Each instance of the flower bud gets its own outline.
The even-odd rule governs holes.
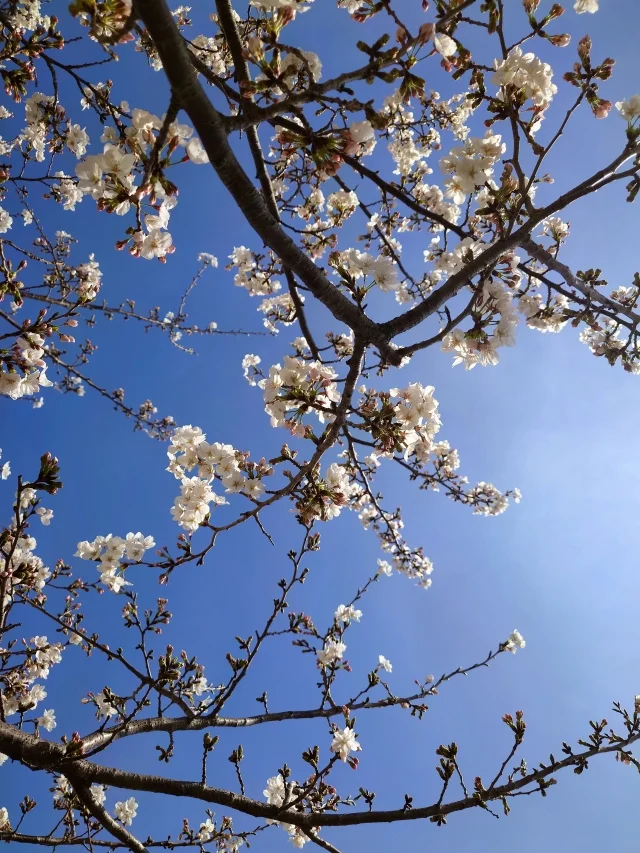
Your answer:
[[[264,55],[263,51],[262,42],[260,38],[256,36],[251,36],[247,41],[247,50],[251,57],[257,59],[261,59]]]
[[[594,115],[596,119],[603,119],[607,117],[612,107],[612,102],[607,100],[599,99],[592,106],[592,110]]]
[[[608,80],[611,76],[613,72],[613,67],[615,64],[615,60],[610,58],[606,58],[602,63],[597,71],[597,77],[602,80]]]
[[[296,10],[290,7],[280,8],[278,15],[280,24],[283,27],[295,19],[296,15]]]
[[[426,22],[421,25],[418,32],[418,41],[423,44],[427,42],[432,39],[435,33],[435,24],[432,22]]]
[[[583,64],[589,60],[592,43],[591,38],[587,35],[579,40],[578,47],[578,54]]]

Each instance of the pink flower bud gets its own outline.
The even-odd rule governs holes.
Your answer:
[[[578,54],[583,63],[589,59],[589,58],[592,45],[592,41],[588,35],[579,40],[578,47]]]
[[[434,22],[428,22],[422,24],[419,29],[418,34],[418,39],[420,43],[425,43],[432,39],[435,33],[436,28]]]
[[[592,107],[594,115],[596,119],[603,119],[607,117],[612,107],[612,102],[605,100],[600,100]]]
[[[565,47],[570,43],[571,39],[570,35],[566,33],[557,35],[551,36],[549,40],[554,46]]]
[[[290,7],[286,7],[279,10],[279,19],[283,27],[295,19],[296,15],[296,11]]]

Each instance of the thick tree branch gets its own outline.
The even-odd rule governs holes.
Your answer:
[[[0,842],[26,844],[42,846],[53,848],[68,846],[82,846],[86,849],[96,848],[107,848],[113,850],[125,848],[131,849],[129,843],[84,836],[54,836],[36,835],[2,831],[0,835]],[[145,848],[161,848],[169,850],[187,847],[200,847],[200,842],[185,842],[164,840],[158,841],[146,842]]]
[[[187,48],[165,0],[136,0],[136,9],[154,42],[173,92],[193,124],[217,174],[236,202],[250,225],[262,239],[300,279],[337,319],[348,325],[363,340],[377,346],[385,359],[394,364],[400,363],[384,332],[330,282],[326,276],[287,234],[269,211],[266,201],[247,176],[229,145],[222,118],[209,99],[199,81]]]
[[[390,321],[381,324],[381,328],[392,338],[417,326],[441,308],[465,286],[469,284],[476,275],[485,271],[494,265],[504,255],[519,244],[521,237],[517,235],[509,237],[488,245],[486,249],[475,258],[467,263],[460,271],[450,276],[446,283],[432,293],[422,302]]]
[[[275,819],[298,826],[304,830],[327,826],[342,826],[411,821],[446,815],[482,805],[489,802],[502,799],[548,779],[561,770],[582,765],[596,755],[620,752],[640,739],[636,726],[630,736],[607,746],[594,747],[555,762],[485,792],[483,800],[473,796],[454,801],[420,808],[336,813],[305,813],[283,811],[281,807],[269,805],[232,792],[198,783],[133,772],[102,766],[66,755],[64,746],[41,741],[0,721],[0,746],[10,757],[36,769],[56,770],[85,783],[94,782],[131,790],[185,797],[225,806],[255,817]]]
[[[216,0],[219,21],[232,55],[238,81],[241,85],[251,81],[248,65],[244,57],[242,45],[230,0]],[[267,208],[275,220],[280,221],[278,208],[259,137],[257,125],[250,125],[246,131],[249,146],[256,170],[256,175],[260,184]],[[298,292],[294,276],[290,268],[285,266],[284,271],[290,295],[294,305],[299,325],[314,358],[320,361],[320,353],[309,327],[302,300]],[[249,97],[241,101],[246,111],[254,108],[253,102]]]
[[[147,853],[147,847],[136,839],[125,827],[120,824],[100,805],[96,802],[86,781],[72,771],[67,771],[67,778],[78,798],[92,816],[112,835],[128,847],[134,853]]]

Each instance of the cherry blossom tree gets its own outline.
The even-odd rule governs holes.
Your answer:
[[[572,270],[560,257],[570,233],[565,211],[607,186],[617,187],[621,204],[634,201],[640,187],[640,94],[614,104],[599,93],[615,67],[585,36],[575,46],[562,30],[562,16],[598,12],[598,0],[578,0],[569,11],[543,0],[422,0],[421,21],[399,0],[337,0],[338,13],[359,23],[361,35],[335,77],[322,76],[322,56],[295,45],[329,0],[252,0],[248,9],[218,0],[202,34],[185,6],[171,10],[164,0],[73,0],[68,12],[39,0],[1,0],[2,79],[13,104],[1,107],[0,170],[0,384],[5,422],[17,400],[41,407],[52,393],[102,395],[136,427],[168,445],[168,476],[177,480],[172,516],[179,533],[105,532],[49,567],[38,557],[34,528],[51,524],[62,473],[50,451],[18,477],[4,459],[0,476],[14,484],[0,545],[0,774],[20,764],[47,779],[53,799],[24,797],[18,814],[0,802],[0,839],[5,842],[143,851],[159,846],[231,851],[259,841],[267,828],[294,844],[340,850],[338,827],[384,822],[427,821],[443,826],[452,814],[473,808],[508,813],[516,796],[546,792],[565,768],[581,774],[592,757],[607,753],[640,770],[630,746],[640,738],[640,695],[614,707],[618,727],[592,720],[588,734],[531,768],[519,756],[526,726],[522,711],[502,717],[510,738],[492,777],[467,782],[456,742],[437,749],[438,795],[426,805],[405,794],[393,810],[376,809],[374,779],[363,779],[356,795],[340,790],[333,771],[376,748],[358,735],[358,716],[402,712],[418,719],[449,682],[526,647],[519,630],[499,638],[488,656],[406,687],[391,687],[392,663],[381,654],[370,672],[354,673],[346,655],[350,631],[360,622],[370,588],[394,572],[427,591],[434,567],[422,548],[404,539],[402,512],[375,481],[380,467],[396,469],[426,491],[439,491],[474,514],[496,517],[521,498],[518,489],[468,481],[457,451],[447,440],[433,386],[403,382],[402,369],[416,353],[435,347],[461,369],[490,369],[523,334],[574,334],[590,353],[631,374],[640,373],[640,278],[609,285],[600,269]],[[257,304],[264,335],[283,337],[281,363],[267,364],[250,351],[239,366],[283,444],[275,457],[219,441],[213,424],[200,428],[158,414],[151,400],[131,407],[122,388],[111,391],[91,378],[92,343],[73,336],[107,321],[136,323],[189,352],[198,336],[255,335],[245,314],[232,329],[190,322],[188,297],[219,260],[203,252],[176,295],[175,311],[140,311],[133,299],[114,304],[92,248],[74,240],[72,213],[121,219],[120,250],[143,277],[156,263],[175,263],[170,222],[180,217],[179,186],[193,170],[214,170],[227,204],[238,206],[254,236],[249,247],[229,242],[228,277]],[[226,654],[226,676],[221,684],[210,683],[198,658],[162,644],[159,636],[172,619],[168,598],[139,602],[135,577],[150,571],[168,588],[193,566],[205,564],[218,538],[237,536],[244,525],[258,525],[268,546],[267,510],[294,512],[300,535],[275,573],[276,593],[266,605],[264,622]],[[379,541],[380,559],[320,626],[289,602],[315,566],[328,521],[350,512]],[[228,756],[238,778],[235,790],[210,785],[207,774],[223,730],[262,726],[266,739],[273,723],[295,726],[300,719],[316,723],[317,743],[274,769],[261,791],[245,784],[246,755],[241,744]],[[283,634],[302,654],[317,701],[301,708],[293,684],[290,707],[273,711],[264,692],[256,709],[234,718],[227,709],[238,687]],[[558,194],[545,167],[578,109],[619,125],[619,145],[594,173]],[[200,770],[189,780],[113,767],[108,752],[118,741],[150,733],[160,738],[159,761],[173,760],[176,733],[187,733]],[[71,733],[46,703],[46,683],[62,660],[77,654],[92,656],[98,682],[84,691],[85,729]],[[128,101],[106,75],[119,59],[167,93],[161,116]],[[176,812],[172,838],[137,836],[138,792],[154,793]],[[130,647],[118,648],[85,617],[87,602],[104,603],[119,594]],[[184,797],[201,806],[202,819],[194,825],[180,815]],[[48,835],[30,831],[31,814],[51,811]],[[51,234],[38,210],[43,203],[62,227]],[[553,108],[560,89],[573,95],[567,110]],[[427,86],[427,77],[455,92],[446,98]],[[560,74],[538,56],[553,51]]]

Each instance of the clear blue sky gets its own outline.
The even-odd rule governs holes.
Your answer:
[[[407,541],[422,545],[435,564],[432,589],[424,593],[403,577],[384,578],[362,602],[363,621],[348,632],[352,683],[343,678],[344,697],[384,653],[394,664],[388,683],[400,693],[416,679],[477,661],[517,626],[527,640],[527,649],[443,688],[422,722],[394,710],[357,716],[362,751],[357,773],[342,765],[335,773],[342,793],[362,785],[377,792],[376,807],[400,806],[406,791],[422,806],[438,799],[435,747],[456,739],[467,780],[494,775],[511,742],[500,716],[523,708],[529,725],[522,754],[532,766],[588,732],[588,720],[609,716],[612,699],[631,705],[640,688],[640,644],[638,554],[640,546],[637,433],[640,416],[640,380],[593,357],[570,327],[557,337],[519,328],[517,348],[501,351],[500,366],[465,372],[435,348],[417,356],[400,379],[435,385],[443,422],[441,435],[458,448],[468,478],[522,489],[523,501],[498,519],[481,519],[437,494],[425,494],[391,472],[381,474],[391,503],[404,504]],[[165,470],[165,445],[147,439],[90,392],[80,400],[45,389],[41,411],[3,399],[0,444],[15,473],[33,471],[38,456],[48,449],[60,458],[65,488],[47,504],[56,512],[51,527],[35,531],[44,560],[70,559],[78,540],[139,530],[171,545],[177,532],[168,515],[177,484]],[[99,348],[91,363],[92,377],[111,388],[123,386],[132,405],[150,396],[162,414],[203,427],[209,439],[230,442],[257,458],[275,451],[286,436],[269,428],[259,392],[243,382],[240,361],[246,352],[259,353],[266,365],[279,360],[296,331],[283,331],[278,338],[216,338],[197,341],[198,357],[178,353],[165,338],[116,319],[88,332]],[[191,320],[203,325],[213,318],[221,328],[261,329],[256,301],[234,287],[222,266],[235,245],[260,248],[209,168],[186,166],[181,177],[180,203],[170,222],[177,250],[165,266],[114,253],[124,220],[97,213],[86,199],[75,216],[40,200],[36,205],[49,229],[64,228],[80,240],[78,253],[95,252],[104,272],[103,295],[113,304],[126,297],[173,311],[202,250],[219,256],[220,268],[206,273],[191,303]],[[498,821],[481,811],[453,816],[445,829],[419,823],[325,834],[346,853],[395,849],[507,853],[569,848],[588,852],[636,850],[640,819],[637,772],[603,756],[581,778],[565,771],[547,798],[519,797],[509,818]],[[143,603],[167,592],[175,619],[164,638],[200,658],[211,681],[223,679],[234,634],[246,635],[260,625],[299,534],[283,504],[263,519],[276,540],[274,548],[251,526],[221,537],[205,567],[176,572],[167,591],[149,570],[131,574]],[[612,283],[628,285],[637,266],[638,215],[618,187],[570,210],[573,235],[563,256],[575,269],[598,265]],[[307,562],[313,572],[295,603],[321,625],[373,570],[380,552],[356,519],[345,515],[323,529],[323,549]],[[576,39],[589,30],[597,57],[614,56],[618,64],[602,95],[616,101],[640,91],[636,46],[640,9],[634,0],[603,0],[597,16],[567,14],[556,28],[575,37],[572,47],[540,54],[555,61],[556,81],[572,66]],[[326,754],[330,740],[325,724],[291,723],[222,734],[208,771],[211,784],[234,786],[233,769],[225,758],[242,740],[248,794],[260,799],[265,782],[285,761],[301,776],[300,751],[317,742]],[[256,712],[254,697],[267,689],[272,711],[313,703],[314,667],[285,641],[270,648],[227,710],[239,714]],[[579,114],[549,167],[558,181],[550,193],[583,178],[622,149],[624,122],[615,114],[599,123],[585,110]],[[91,729],[91,715],[79,702],[85,692],[120,683],[97,656],[88,660],[72,648],[45,686],[61,723],[51,736]],[[356,27],[327,2],[319,1],[295,24],[287,38],[320,53],[327,75],[342,67]],[[118,742],[105,757],[105,763],[197,779],[200,737],[177,737],[177,756],[168,767],[157,763],[153,737]],[[165,78],[142,70],[140,56],[122,49],[123,62],[108,70],[118,96],[159,114],[166,108]],[[140,796],[140,812],[131,829],[140,837],[179,832],[183,815],[197,826],[205,816],[198,804]],[[121,599],[108,594],[86,605],[104,641],[115,647],[128,639],[121,627]],[[31,774],[7,763],[0,770],[1,803],[15,815],[24,793],[47,798]],[[276,828],[262,834],[254,849],[269,853],[287,848],[286,835]],[[434,62],[427,84],[446,92],[450,83]],[[559,120],[563,91],[540,132],[543,139]],[[8,514],[12,484],[0,483],[0,496]],[[93,565],[71,560],[79,575],[92,576]],[[42,624],[25,627],[25,635],[53,632]],[[63,102],[77,105],[77,92],[66,86]],[[409,16],[418,21],[420,2],[412,0]],[[51,828],[35,819],[24,830]],[[521,19],[520,2],[507,3]],[[107,806],[123,797],[111,790]]]

